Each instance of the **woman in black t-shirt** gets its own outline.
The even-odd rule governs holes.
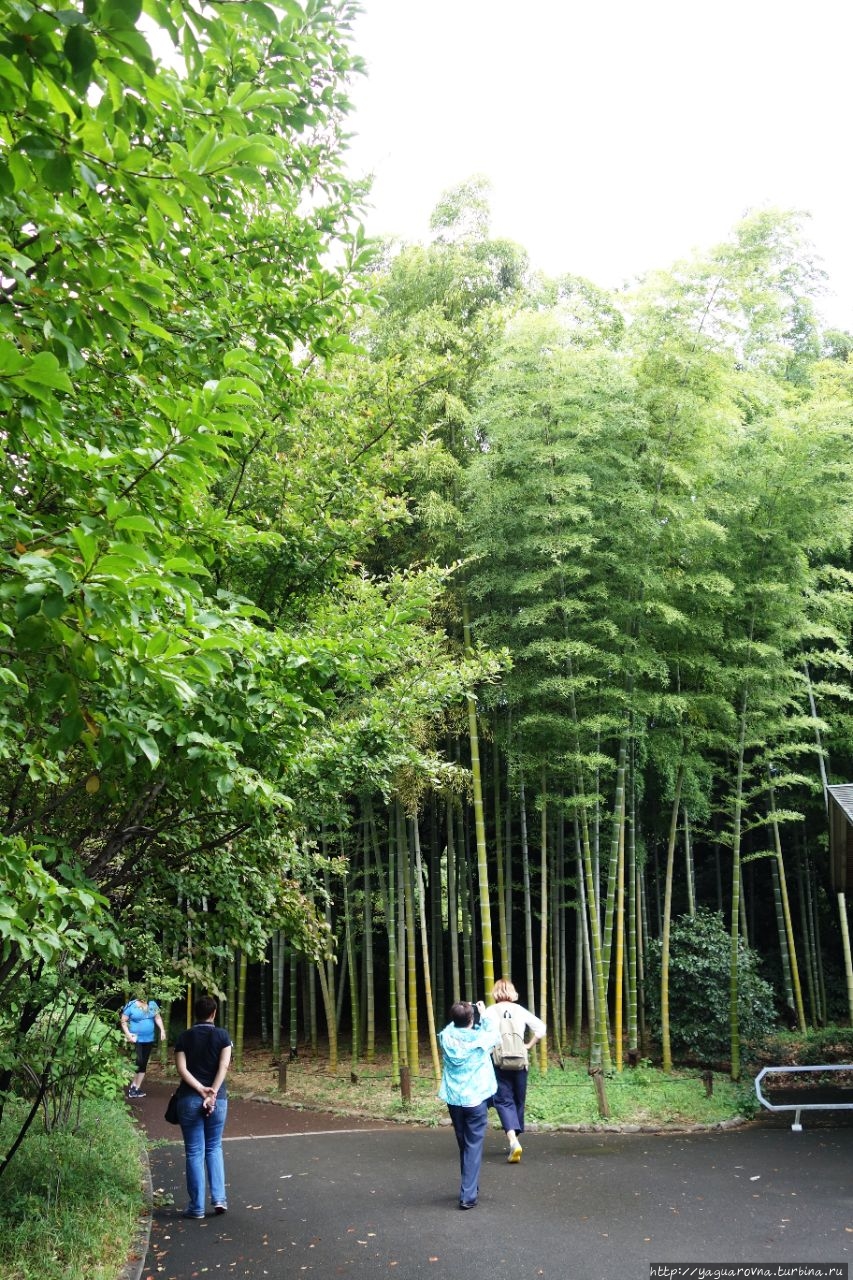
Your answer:
[[[227,1211],[222,1136],[227,1116],[227,1092],[225,1080],[232,1053],[232,1043],[227,1031],[214,1025],[218,1006],[213,996],[201,996],[194,1003],[194,1025],[179,1035],[175,1047],[176,1068],[181,1079],[177,1101],[179,1120],[185,1145],[186,1175],[189,1203],[183,1217],[202,1220],[205,1216],[205,1171],[209,1182],[211,1203],[215,1213],[220,1214]]]

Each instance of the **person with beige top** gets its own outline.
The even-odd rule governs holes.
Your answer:
[[[546,1035],[547,1027],[543,1021],[518,1003],[518,993],[511,981],[502,977],[493,988],[492,995],[495,1003],[486,1010],[485,1017],[491,1026],[509,1031],[509,1036],[517,1041],[522,1051],[519,1061],[510,1068],[509,1064],[501,1065],[501,1049],[499,1045],[494,1052],[497,1087],[492,1103],[497,1112],[509,1143],[508,1163],[518,1163],[522,1156],[522,1147],[519,1138],[524,1131],[524,1118],[528,1076],[528,1053]]]

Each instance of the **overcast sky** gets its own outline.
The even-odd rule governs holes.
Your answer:
[[[853,3],[838,0],[715,0],[714,4],[674,0],[363,0],[354,43],[368,64],[368,79],[356,86],[352,168],[376,174],[368,231],[415,240],[426,236],[429,214],[444,189],[479,173],[492,181],[493,233],[521,242],[538,266],[549,272],[572,271],[609,287],[723,239],[748,208],[771,204],[810,212],[810,235],[823,259],[833,293],[823,305],[828,322],[853,330],[853,180],[851,176]]]

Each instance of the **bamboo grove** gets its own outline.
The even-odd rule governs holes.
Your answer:
[[[532,270],[522,247],[490,236],[487,183],[476,178],[441,196],[422,245],[367,244],[359,221],[366,190],[344,170],[349,82],[364,71],[351,47],[352,4],[336,0],[206,7],[183,0],[101,0],[56,11],[3,0],[0,120],[0,397],[3,403],[0,575],[0,814],[0,1104],[25,1059],[47,1089],[56,1041],[39,1020],[45,1006],[103,1013],[138,979],[178,1013],[189,989],[210,984],[222,993],[237,1042],[261,1033],[276,1054],[311,1044],[335,1067],[390,1052],[394,1073],[439,1071],[435,1034],[453,998],[482,996],[506,973],[549,1026],[539,1066],[582,1052],[607,1071],[642,1057],[715,1056],[739,1076],[756,1012],[803,1027],[850,1017],[853,995],[845,901],[829,892],[825,786],[851,774],[851,336],[820,327],[821,277],[799,215],[756,210],[717,247],[613,294],[571,274],[549,280]],[[726,953],[713,1016],[683,1013],[692,983],[671,975],[698,945]],[[158,63],[138,22],[142,12],[180,52],[181,70]],[[716,1048],[690,1043],[690,1019],[715,1022]]]

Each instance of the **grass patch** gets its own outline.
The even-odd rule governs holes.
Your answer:
[[[112,1280],[126,1261],[138,1228],[143,1201],[139,1159],[140,1139],[122,1100],[89,1099],[83,1103],[79,1125],[45,1135],[37,1119],[0,1182],[0,1280]],[[0,1151],[6,1153],[17,1133],[24,1106],[13,1100],[8,1103],[0,1132]]]
[[[754,1114],[757,1106],[751,1080],[735,1086],[725,1074],[714,1074],[712,1095],[708,1097],[699,1070],[675,1071],[669,1075],[646,1065],[611,1075],[606,1081],[606,1092],[611,1114],[609,1121],[599,1116],[596,1092],[584,1060],[566,1058],[565,1070],[554,1060],[544,1076],[535,1065],[531,1067],[526,1116],[531,1125],[557,1127],[613,1125],[663,1128],[718,1124]],[[271,1064],[270,1051],[253,1047],[244,1054],[243,1070],[228,1076],[232,1093],[275,1097],[286,1104],[372,1118],[437,1124],[447,1120],[447,1109],[436,1097],[437,1089],[429,1060],[421,1059],[419,1075],[412,1077],[412,1105],[403,1107],[399,1090],[392,1087],[389,1058],[380,1056],[374,1065],[358,1064],[353,1082],[349,1062],[331,1076],[324,1059],[303,1053],[287,1066],[287,1091],[279,1093],[277,1067]]]

